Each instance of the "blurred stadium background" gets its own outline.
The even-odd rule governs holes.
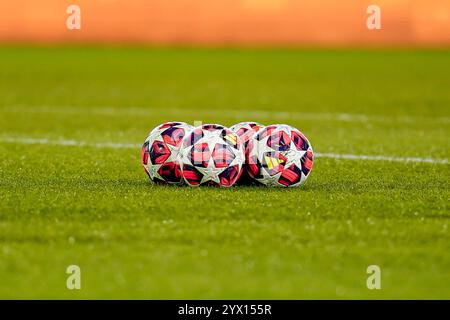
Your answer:
[[[337,46],[414,46],[418,47],[431,46],[448,46],[450,42],[450,1],[438,0],[358,0],[346,1],[324,0],[74,0],[44,0],[40,1],[28,0],[2,0],[0,4],[0,42],[76,42],[178,44],[227,45]],[[382,30],[371,31],[366,28],[366,8],[373,3],[381,7],[382,13]],[[81,7],[82,30],[72,31],[67,29],[65,23],[67,18],[66,9],[71,3]]]

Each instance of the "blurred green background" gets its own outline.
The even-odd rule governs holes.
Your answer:
[[[0,50],[0,298],[263,298],[267,299],[358,298],[450,298],[449,170],[450,54],[445,50],[188,49],[135,47],[60,47],[2,46]],[[318,155],[324,153],[400,157],[400,162],[335,159],[317,156],[315,167],[306,185],[299,189],[272,189],[256,186],[225,189],[158,186],[150,184],[140,165],[140,145],[154,125],[170,120],[212,122],[227,125],[252,119],[266,124],[286,122],[306,133]],[[67,290],[65,269],[72,263],[81,266],[82,290]],[[368,290],[366,268],[373,263],[382,269],[382,290]],[[405,162],[404,157],[433,158],[437,163]]]

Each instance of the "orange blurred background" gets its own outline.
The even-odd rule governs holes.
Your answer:
[[[434,46],[441,47],[450,45],[450,0],[378,0],[374,1],[354,0],[156,0],[0,0],[0,42],[70,42],[177,44],[226,45],[287,45],[356,46]],[[68,30],[66,26],[67,7],[73,3],[81,8],[81,30]],[[377,4],[381,9],[381,30],[368,30],[366,23],[368,16],[365,9],[372,4]]]

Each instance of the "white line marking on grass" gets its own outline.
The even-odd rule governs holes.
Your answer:
[[[31,138],[9,137],[0,137],[0,142],[5,143],[30,144],[54,145],[82,147],[102,148],[123,149],[137,149],[141,148],[142,144],[128,143],[93,142],[89,142],[63,139],[56,140]],[[375,161],[400,162],[407,163],[407,162],[420,163],[443,164],[447,164],[449,163],[447,159],[438,159],[414,157],[396,157],[386,156],[364,155],[343,154],[329,153],[317,153],[316,151],[315,156],[319,158],[326,158],[337,159],[352,160]]]
[[[393,123],[421,123],[426,122],[446,124],[450,123],[450,117],[402,116],[396,116],[343,113],[316,113],[296,111],[245,110],[227,110],[225,115],[235,119],[270,119],[274,121],[294,120],[323,121],[354,122],[366,123],[370,122]],[[80,114],[86,115],[125,116],[149,116],[154,115],[175,116],[196,114],[200,116],[223,117],[225,113],[221,110],[180,108],[169,108],[158,109],[147,107],[112,107],[108,106],[88,107],[66,106],[7,106],[5,107],[0,107],[0,112],[19,113],[27,114],[32,113]]]
[[[335,159],[356,160],[381,161],[400,162],[410,162],[427,163],[444,164],[448,164],[448,159],[419,158],[421,157],[394,157],[384,156],[362,155],[343,154],[327,153],[315,153],[316,156],[320,158],[331,158]]]
[[[0,142],[8,143],[29,144],[56,145],[65,146],[86,147],[101,148],[124,149],[133,148],[133,149],[142,147],[138,144],[124,143],[113,143],[105,142],[107,143],[99,142],[88,142],[82,141],[61,139],[57,140],[51,140],[43,138],[44,139],[27,138],[3,137],[1,137]]]

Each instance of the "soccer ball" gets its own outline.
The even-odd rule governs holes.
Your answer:
[[[255,122],[240,122],[230,127],[230,129],[238,135],[240,139],[244,146],[245,151],[247,150],[248,142],[253,136],[255,134],[259,131],[264,127],[262,124]],[[249,169],[247,163],[244,163],[243,172],[241,176],[238,181],[239,184],[250,184],[254,180],[250,176],[248,172]]]
[[[314,157],[311,145],[306,137],[297,129],[285,124],[278,124],[268,126],[258,132],[249,140],[246,152],[246,161],[249,175],[257,181],[268,186],[294,187],[304,184],[312,169]]]
[[[265,126],[256,122],[240,122],[230,127],[230,129],[238,135],[245,147],[247,146],[248,142],[252,136]]]
[[[184,136],[194,128],[190,125],[183,122],[166,122],[153,129],[149,134],[142,147],[142,164],[146,173],[152,181],[173,184],[180,184],[183,182],[180,165],[177,161],[180,144]]]
[[[186,183],[191,186],[208,185],[223,186],[228,187],[234,184],[241,174],[243,164],[245,160],[244,148],[237,135],[228,128],[217,124],[206,124],[195,128],[188,134],[184,138],[181,144],[179,156],[182,170],[182,175]]]

